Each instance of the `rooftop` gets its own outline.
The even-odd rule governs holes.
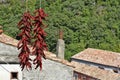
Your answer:
[[[0,33],[0,42],[10,45],[15,46],[17,46],[18,41],[15,39],[2,33],[1,35]]]
[[[110,51],[103,50],[90,48],[88,48],[83,51],[71,57],[74,59],[82,60],[96,63],[110,66],[119,67],[120,65],[119,60],[120,62],[120,53],[118,53]]]
[[[72,61],[72,63],[77,67],[73,70],[76,72],[87,75],[88,76],[96,78],[102,80],[120,80],[120,74],[115,73],[110,71],[100,69],[96,67],[93,67],[92,65],[92,67],[85,64],[79,63]]]
[[[0,55],[0,64],[9,64],[7,63],[12,64],[19,64],[19,60],[17,56],[18,55],[10,55],[12,56],[8,55]],[[60,59],[56,57],[56,55],[50,52],[45,51],[46,57],[47,59],[61,63],[71,67],[74,67],[71,63],[66,60]],[[29,56],[33,59],[34,59],[35,56]]]
[[[55,61],[66,65],[72,67],[74,67],[71,63],[66,60],[57,58],[56,55],[48,51],[44,51],[47,59]],[[9,36],[8,36],[3,33],[1,34],[0,35],[0,42],[5,43],[3,44],[11,45],[17,47],[17,45],[19,41]],[[14,55],[10,56],[6,55],[0,55],[0,63],[7,63],[5,62],[10,63],[19,63],[18,55]]]

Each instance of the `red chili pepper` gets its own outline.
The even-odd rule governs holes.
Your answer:
[[[24,67],[28,68],[26,69],[31,69],[31,65],[30,60],[32,59],[29,58],[30,52],[29,47],[28,49],[28,45],[30,41],[31,36],[30,35],[32,23],[31,19],[33,19],[33,18],[30,14],[29,12],[26,12],[24,13],[22,18],[18,24],[18,26],[21,31],[22,32],[18,35],[22,38],[21,39],[19,42],[17,47],[19,47],[17,48],[21,50],[21,51],[19,55],[18,56],[20,60],[20,64],[23,71]]]
[[[33,45],[33,49],[34,49],[32,53],[32,54],[37,56],[36,57],[34,60],[34,65],[35,63],[36,67],[35,69],[39,67],[40,67],[41,70],[42,68],[42,61],[41,57],[45,58],[44,50],[47,50],[47,46],[44,40],[44,38],[46,35],[46,34],[42,28],[42,26],[45,26],[42,21],[43,20],[45,20],[45,16],[46,18],[47,14],[46,15],[43,9],[39,9],[35,11],[36,15],[34,18],[34,34],[35,34],[34,38],[36,38],[36,39]]]
[[[43,9],[39,9],[35,11],[36,16],[34,17],[31,16],[29,12],[26,12],[24,13],[22,18],[18,24],[18,28],[22,31],[21,32],[18,36],[22,37],[21,38],[21,39],[18,44],[17,48],[21,50],[20,54],[18,56],[20,60],[20,64],[22,68],[22,70],[26,67],[27,69],[31,69],[32,68],[31,66],[31,62],[30,64],[31,59],[29,57],[30,53],[30,49],[29,49],[28,45],[30,42],[31,37],[30,33],[32,29],[31,25],[32,26],[34,26],[34,29],[33,29],[35,41],[33,45],[33,50],[32,54],[36,56],[36,57],[33,62],[36,66],[36,68],[35,69],[39,67],[40,67],[41,70],[42,68],[42,57],[45,58],[44,50],[47,50],[47,46],[44,40],[44,39],[46,35],[46,34],[43,29],[43,27],[47,27],[43,24],[42,20],[45,20],[45,16],[46,18],[47,14],[46,15]],[[34,22],[32,25],[32,20],[34,20]]]

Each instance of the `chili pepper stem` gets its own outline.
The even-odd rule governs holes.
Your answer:
[[[28,5],[27,7],[28,0],[26,0],[26,11],[27,13]]]
[[[41,8],[41,0],[40,1],[40,10]]]

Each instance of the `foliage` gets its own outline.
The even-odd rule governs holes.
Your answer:
[[[64,31],[64,38],[66,45],[65,55],[66,59],[68,59],[73,55],[88,47],[109,50],[113,51],[120,52],[120,8],[120,0],[42,0],[42,6],[40,7],[44,8],[46,13],[48,14],[47,23],[49,27],[44,30],[47,32],[47,36],[46,40],[50,51],[55,52],[56,45],[58,37],[58,33],[59,29],[63,29]],[[16,25],[25,9],[25,4],[24,0],[9,0],[9,2],[5,4],[1,4],[0,7],[0,25],[4,26],[3,30],[4,28],[5,33],[15,38],[15,37],[18,32]],[[28,0],[29,4],[28,3],[29,7],[28,6],[32,13],[35,8],[39,8],[40,4],[39,5],[39,0]]]

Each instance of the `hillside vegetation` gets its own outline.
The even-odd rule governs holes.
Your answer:
[[[46,39],[49,49],[49,51],[54,52],[55,52],[57,40],[58,38],[58,33],[59,29],[62,29],[64,32],[64,38],[66,45],[65,54],[65,58],[68,59],[73,55],[79,52],[84,49],[89,47],[93,48],[97,48],[107,50],[118,52],[120,52],[120,0],[42,0],[42,8],[44,8],[46,13],[49,15],[46,23],[48,26],[49,27],[44,30],[47,32],[47,36]],[[25,10],[26,10],[26,5],[24,0],[6,0],[6,2],[0,3],[0,25],[4,26],[3,28],[5,33],[15,38],[19,32],[18,27],[17,29],[17,24]],[[37,8],[39,8],[39,0],[28,0],[28,9],[33,15],[34,10]]]

